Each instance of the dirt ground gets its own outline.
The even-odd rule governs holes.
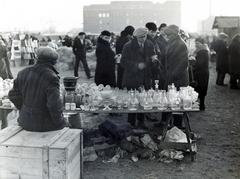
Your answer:
[[[84,163],[84,178],[87,179],[184,179],[221,178],[227,179],[236,178],[240,178],[240,90],[232,90],[228,87],[216,86],[215,84],[216,74],[214,64],[211,64],[210,82],[209,86],[208,95],[206,99],[206,110],[202,112],[190,113],[190,123],[193,131],[203,137],[197,143],[198,150],[195,162],[190,162],[188,158],[182,161],[175,162],[168,164],[159,162],[156,160],[151,161],[149,160],[140,160],[135,163],[128,159],[120,159],[117,164],[110,163],[106,164],[100,159],[94,162],[88,162]],[[226,76],[225,83],[229,82],[229,76]]]
[[[198,150],[195,162],[191,162],[186,157],[183,161],[173,162],[168,164],[160,162],[156,160],[140,160],[135,163],[126,158],[122,159],[119,159],[118,163],[103,163],[101,158],[94,162],[84,162],[84,179],[199,179],[206,178],[213,179],[224,178],[228,179],[235,178],[240,178],[240,90],[232,90],[228,87],[216,86],[215,83],[216,74],[214,68],[214,64],[211,65],[210,81],[208,95],[206,99],[206,110],[202,112],[190,113],[190,123],[193,131],[203,137],[197,143]],[[13,67],[14,77],[19,69]],[[81,76],[84,76],[82,81],[86,81],[85,73],[81,73]],[[69,75],[73,72],[64,72],[63,76]],[[228,83],[229,77],[228,75],[224,83]],[[95,115],[93,120],[97,120],[99,118]]]

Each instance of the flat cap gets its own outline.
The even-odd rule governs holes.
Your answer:
[[[148,29],[143,27],[139,27],[141,28],[137,28],[133,33],[133,36],[137,37],[141,37],[147,35],[148,31]]]
[[[37,51],[36,53],[38,58],[38,61],[56,61],[58,58],[58,54],[53,48],[49,47],[40,47]]]
[[[164,31],[165,34],[168,35],[175,34],[173,35],[178,35],[180,31],[180,28],[176,25],[169,25],[169,27],[168,25]]]

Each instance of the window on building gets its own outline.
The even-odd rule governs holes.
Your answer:
[[[110,14],[108,13],[106,13],[106,17],[110,17]]]
[[[102,14],[100,13],[98,15],[100,19],[102,16]]]
[[[103,12],[102,17],[106,17],[106,14],[104,13]]]
[[[99,20],[99,24],[102,24],[103,23],[102,20]]]

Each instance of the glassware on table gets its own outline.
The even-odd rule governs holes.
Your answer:
[[[157,107],[159,111],[160,110],[166,110],[168,106],[168,101],[167,97],[166,90],[160,90],[160,99]]]
[[[128,107],[129,110],[137,110],[138,108],[139,101],[138,100],[136,96],[136,95],[135,91],[131,90],[130,93],[130,99]]]
[[[153,107],[153,100],[151,94],[151,92],[149,92],[146,94],[148,95],[144,97],[143,106],[144,110],[151,110]]]

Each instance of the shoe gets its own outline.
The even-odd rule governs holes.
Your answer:
[[[205,105],[201,106],[201,104],[199,109],[202,111],[206,110],[205,109]]]
[[[227,86],[227,84],[221,83],[216,83],[216,85],[221,86]]]
[[[93,76],[89,75],[91,76],[87,77],[89,79],[93,78]]]
[[[233,85],[229,87],[231,88],[229,89],[240,89],[238,86]]]

